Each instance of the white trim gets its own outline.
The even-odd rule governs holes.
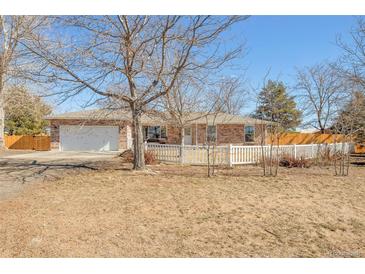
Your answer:
[[[256,126],[251,124],[244,124],[244,129],[243,127],[244,133],[243,131],[244,135],[244,139],[243,142],[246,143],[255,143],[256,135]],[[246,141],[246,131],[245,133],[246,127],[252,127],[254,128],[253,141]]]
[[[142,128],[147,128],[147,136],[144,136],[144,138],[147,137],[148,139],[148,128],[151,127],[160,127],[160,135],[162,135],[161,132],[161,128],[164,127],[165,127],[166,137],[165,137],[167,140],[168,136],[168,128],[166,124],[150,124],[146,125],[142,125]],[[160,136],[160,138],[164,138],[162,137]]]
[[[184,145],[192,145],[193,141],[192,143],[193,139],[192,141],[193,138],[192,127],[191,125],[187,126],[184,126],[184,130],[182,131],[184,131],[184,135],[183,137],[184,141]],[[187,128],[190,129],[190,142],[191,140],[190,144],[185,144],[186,140],[186,130]]]
[[[217,129],[218,124],[214,125],[212,125],[206,124],[206,137],[205,139],[207,143],[208,141],[208,127],[210,126],[214,126],[215,128],[215,142],[218,142],[217,138],[217,134],[218,128]]]

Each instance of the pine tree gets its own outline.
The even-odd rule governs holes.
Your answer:
[[[278,123],[283,130],[294,130],[300,124],[301,120],[302,113],[297,109],[296,104],[293,97],[288,95],[285,85],[281,82],[269,80],[258,96],[258,105],[254,115],[255,118],[266,120]]]

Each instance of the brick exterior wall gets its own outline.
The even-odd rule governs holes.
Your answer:
[[[262,134],[263,135],[264,133],[265,135],[263,137],[268,136],[265,133],[266,129],[266,125],[255,125],[255,143],[257,144],[261,144],[262,141],[263,141],[265,145],[266,143],[266,139],[262,140]]]
[[[198,143],[203,145],[206,141],[206,126],[205,124],[201,124],[195,125],[194,123],[191,127],[192,131],[192,144],[196,144],[196,131],[198,131]],[[175,126],[171,125],[167,125],[167,143],[170,144],[180,144],[181,137],[181,133],[179,128]]]
[[[217,143],[220,144],[240,144],[244,143],[244,125],[240,124],[221,124],[217,125]]]
[[[170,144],[180,144],[180,138],[181,134],[180,133],[180,129],[177,127],[171,125],[167,125],[167,143]]]
[[[197,140],[197,144],[205,144],[206,142],[206,131],[207,129],[206,124],[198,124],[195,126],[194,124],[193,129],[193,144],[196,144],[196,138]],[[197,131],[197,135],[196,133]]]
[[[62,120],[50,120],[51,132],[51,149],[59,149],[59,129],[60,125],[98,126],[119,126],[119,132],[120,136],[119,145],[119,149],[127,149],[127,127],[132,125],[127,121],[96,120],[84,121],[86,120],[67,119]],[[255,142],[249,143],[244,142],[244,124],[217,124],[217,145],[233,144],[242,145],[260,144],[260,137],[262,133],[263,126],[259,125],[255,125]],[[194,124],[191,126],[192,130],[192,144],[196,144],[196,135],[198,140],[198,144],[206,144],[206,124]],[[178,127],[171,125],[167,125],[167,144],[180,144],[180,130]]]
[[[217,140],[218,144],[225,144],[248,145],[256,145],[261,143],[261,135],[263,131],[266,127],[265,125],[255,125],[255,138],[254,142],[245,142],[244,135],[244,126],[246,125],[240,124],[219,124],[221,125],[217,125]]]
[[[261,140],[261,135],[263,130],[266,126],[259,125],[255,125],[255,142],[244,143],[244,124],[217,124],[217,144],[220,145],[229,144],[244,145],[251,145],[260,144]],[[207,128],[206,124],[194,124],[191,126],[192,130],[192,144],[196,144],[196,139],[198,140],[198,144],[206,144],[206,132]],[[180,130],[176,127],[169,124],[167,133],[168,137],[168,144],[180,144]]]

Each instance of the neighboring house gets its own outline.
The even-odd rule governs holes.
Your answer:
[[[84,110],[86,111],[72,112],[46,117],[50,122],[51,132],[51,145],[53,149],[58,149],[62,151],[116,151],[132,147],[132,137],[131,116],[130,112],[124,111],[94,110]],[[185,134],[184,141],[185,145],[205,144],[207,140],[214,141],[219,145],[226,144],[259,144],[261,139],[260,136],[270,122],[241,116],[223,113],[219,113],[215,115],[209,115],[202,113],[189,113],[189,120],[193,120],[184,129]],[[145,140],[153,141],[156,140],[169,144],[180,144],[180,130],[173,121],[168,123],[164,113],[155,113],[142,116],[143,131]]]

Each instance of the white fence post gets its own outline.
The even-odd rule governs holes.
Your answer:
[[[232,156],[233,158],[232,151],[232,144],[230,144],[228,145],[227,158],[229,167],[232,167],[233,166],[232,161]]]
[[[184,149],[184,144],[183,144],[181,145],[180,146],[180,163],[183,164],[184,162],[184,153],[185,147]]]
[[[195,164],[206,164],[207,161],[206,156],[206,147],[204,146],[176,145],[160,144],[146,143],[145,141],[144,146],[145,150],[151,151],[155,153],[158,160],[178,163]],[[232,167],[238,164],[254,164],[258,162],[260,158],[260,153],[262,148],[267,156],[269,147],[267,146],[262,147],[260,146],[240,146],[229,144],[225,146],[216,146],[216,159],[218,164],[223,164]],[[289,153],[296,159],[300,157],[308,157],[310,154],[313,158],[324,145],[322,144],[311,144],[309,145],[293,145],[281,146],[278,148],[280,153]],[[332,153],[337,150],[337,146],[341,145],[340,143],[328,145]],[[345,143],[345,151],[348,151],[350,147],[348,143]]]
[[[294,151],[294,159],[297,159],[297,149],[296,144],[293,145]]]
[[[146,152],[148,148],[148,144],[146,140],[144,143],[144,148]]]

